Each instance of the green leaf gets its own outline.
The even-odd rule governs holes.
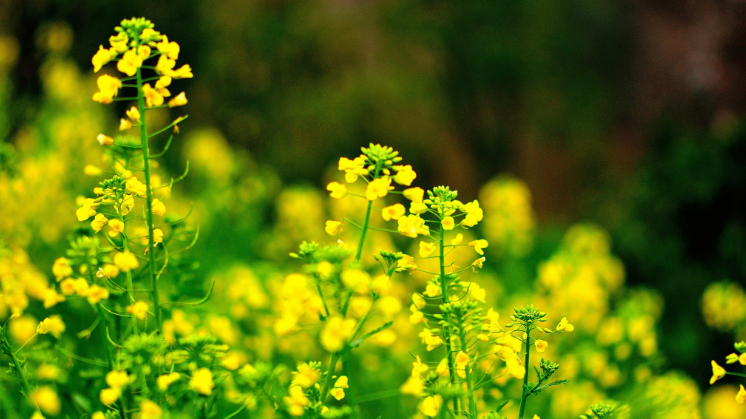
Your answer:
[[[393,325],[393,321],[389,321],[383,325],[376,329],[375,329],[356,340],[349,344],[350,348],[356,348],[366,339],[388,328]]]

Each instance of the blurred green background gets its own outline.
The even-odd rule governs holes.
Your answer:
[[[746,127],[744,120],[746,93],[746,3],[738,1],[638,1],[626,2],[568,1],[443,1],[397,0],[269,1],[239,0],[203,1],[4,0],[0,5],[0,34],[14,36],[20,45],[17,64],[12,71],[7,116],[0,124],[0,138],[9,142],[32,118],[43,94],[39,72],[43,59],[35,40],[41,27],[66,21],[75,36],[69,56],[90,73],[90,57],[122,17],[145,16],[182,46],[182,61],[191,64],[196,75],[189,88],[191,127],[216,126],[235,148],[247,150],[257,163],[274,167],[283,183],[309,183],[323,187],[321,174],[341,156],[355,156],[360,146],[371,142],[392,145],[417,169],[422,184],[448,184],[468,200],[475,199],[479,186],[499,173],[509,172],[529,184],[539,222],[539,242],[555,240],[572,221],[588,220],[610,231],[615,252],[626,265],[628,284],[656,287],[666,299],[659,340],[669,366],[685,370],[704,386],[709,376],[709,359],[731,351],[733,334],[713,331],[704,324],[700,303],[706,284],[726,279],[743,284],[746,277]]]

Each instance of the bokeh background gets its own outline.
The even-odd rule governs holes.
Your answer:
[[[182,46],[182,61],[190,64],[196,73],[188,88],[190,121],[186,133],[222,138],[217,146],[208,139],[188,149],[180,142],[165,167],[178,173],[183,156],[220,166],[220,156],[230,154],[242,171],[232,173],[241,187],[231,199],[248,202],[274,199],[281,185],[309,185],[320,189],[339,156],[355,156],[369,142],[391,145],[417,169],[420,185],[447,184],[468,200],[476,198],[482,184],[507,172],[528,185],[537,222],[534,247],[520,258],[535,264],[550,257],[568,226],[579,221],[594,223],[608,232],[613,253],[623,261],[628,285],[656,289],[665,301],[657,332],[665,367],[685,371],[706,391],[710,359],[732,352],[733,339],[746,337],[743,289],[746,271],[746,2],[719,0],[601,2],[536,0],[529,1],[349,0],[312,1],[244,0],[199,1],[5,0],[0,3],[0,35],[14,41],[4,43],[0,111],[0,170],[11,172],[31,127],[50,117],[48,96],[89,96],[94,91],[90,57],[123,17],[146,16]],[[205,235],[199,249],[208,261],[229,254],[259,260],[264,256],[252,241],[225,240],[233,232],[214,228]],[[240,223],[233,231],[261,237],[263,225],[283,219],[271,205],[257,205],[248,213],[214,218],[211,223]],[[727,321],[707,320],[703,310],[703,293],[714,282],[726,283],[735,318]],[[51,91],[44,71],[59,57],[80,71],[80,91]],[[40,264],[52,261],[60,245],[31,234],[22,240]],[[188,193],[207,195],[198,175],[184,186]],[[116,116],[90,111],[103,124],[113,126]],[[285,194],[292,203],[300,197]]]

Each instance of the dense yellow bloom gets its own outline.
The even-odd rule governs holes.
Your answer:
[[[388,193],[389,190],[393,190],[395,188],[391,184],[391,178],[387,177],[383,177],[372,180],[367,186],[365,193],[366,198],[371,201],[372,201],[380,197],[385,197]]]
[[[159,198],[153,198],[151,206],[153,214],[157,215],[162,216],[165,214],[166,210],[165,204],[158,199]]]
[[[351,160],[344,157],[340,158],[338,165],[338,170],[345,171],[345,181],[349,183],[353,183],[357,180],[359,176],[364,176],[368,174],[368,170],[365,167],[365,158],[361,156]]]
[[[425,220],[417,215],[410,215],[406,216],[402,216],[398,221],[398,229],[399,233],[407,237],[416,238],[419,234],[429,236],[429,227],[425,225]]]
[[[143,400],[140,405],[140,419],[161,419],[163,416],[163,412],[159,405],[152,401],[148,400]]]
[[[356,324],[356,320],[349,318],[343,318],[340,316],[334,316],[328,319],[320,335],[321,344],[324,349],[330,352],[337,352],[343,348],[348,338],[351,336]]]
[[[382,218],[386,221],[397,220],[403,216],[406,212],[405,207],[401,204],[398,203],[393,205],[382,208]]]
[[[67,277],[72,275],[73,271],[69,260],[63,257],[60,257],[54,261],[53,268],[52,266],[52,271],[55,277],[59,280]]]
[[[118,267],[120,271],[127,272],[137,268],[139,266],[139,262],[134,254],[128,251],[123,252],[118,252],[114,257],[114,264]]]
[[[334,236],[338,234],[343,230],[342,227],[342,222],[330,220],[327,220],[325,224],[325,230],[329,235]]]
[[[476,240],[469,243],[469,246],[473,247],[478,254],[483,255],[484,255],[484,253],[483,248],[484,248],[488,247],[488,243],[487,241],[483,239],[478,239],[480,240]]]
[[[167,103],[170,109],[171,108],[187,105],[188,101],[186,97],[185,92],[181,92]]]
[[[424,198],[424,189],[417,187],[411,188],[403,190],[403,196],[413,202],[417,203],[421,203]]]
[[[419,409],[423,415],[430,417],[434,417],[438,415],[443,402],[443,397],[439,395],[435,395],[426,397],[420,404]]]
[[[107,234],[111,237],[115,237],[124,231],[124,224],[121,220],[115,219],[111,219],[108,223],[110,230]]]
[[[128,49],[123,55],[117,63],[117,69],[121,72],[126,74],[129,76],[134,76],[139,68],[142,66],[142,56],[137,54],[134,49]]]
[[[121,395],[121,390],[117,388],[107,388],[102,390],[101,391],[99,397],[100,401],[105,405],[110,406],[114,404],[118,400]]]
[[[535,344],[537,352],[542,353],[548,347],[548,343],[546,341],[538,339],[538,340],[535,341]]]
[[[162,391],[166,391],[172,383],[180,379],[181,378],[181,374],[174,372],[173,373],[165,374],[158,377],[156,381],[158,388]]]
[[[394,177],[394,181],[401,185],[408,186],[413,182],[417,175],[412,169],[411,165],[407,165],[403,166],[394,166],[394,168],[397,172]]]
[[[712,376],[710,380],[710,385],[714,384],[716,381],[720,379],[726,375],[726,370],[719,365],[713,360],[711,361],[712,371]]]
[[[126,307],[126,311],[131,314],[139,320],[143,320],[147,318],[148,312],[148,303],[141,300],[136,302],[132,305]]]
[[[213,374],[209,369],[205,368],[200,368],[194,372],[191,379],[189,383],[189,388],[201,394],[208,396],[211,394],[214,387]]]
[[[147,107],[156,107],[162,105],[164,101],[163,95],[157,90],[152,87],[149,83],[145,83],[142,87],[142,91],[145,101]]]
[[[346,186],[337,182],[330,182],[326,188],[330,193],[331,198],[339,199],[343,198],[348,195],[348,190]]]
[[[94,101],[104,104],[110,104],[115,96],[117,96],[119,90],[122,86],[121,80],[106,74],[99,76],[97,80],[98,92],[94,93],[93,98]]]
[[[55,390],[49,386],[44,385],[38,388],[31,393],[30,397],[35,404],[45,413],[52,415],[56,415],[60,412],[61,404],[58,396]]]
[[[130,382],[130,378],[126,371],[122,370],[114,370],[116,371],[111,371],[106,374],[106,382],[109,387],[113,388],[120,389],[127,386]]]
[[[157,43],[156,46],[159,51],[169,59],[173,60],[177,60],[180,52],[180,47],[178,43],[174,42],[169,42],[167,35],[162,35],[161,42]]]
[[[100,44],[99,49],[96,53],[92,58],[92,63],[94,67],[94,73],[100,71],[101,67],[111,61],[114,55],[110,50],[104,48]]]
[[[95,218],[91,222],[91,226],[94,231],[97,232],[101,231],[102,228],[107,224],[108,220],[103,214],[96,214]]]
[[[66,326],[59,315],[53,315],[46,318],[37,326],[37,333],[41,334],[45,334],[50,333],[54,336],[59,339],[62,333],[66,330]]]
[[[436,249],[436,245],[434,243],[430,243],[423,241],[421,241],[419,245],[419,253],[420,257],[427,257],[431,255]]]

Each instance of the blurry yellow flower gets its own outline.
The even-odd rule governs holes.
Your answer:
[[[294,374],[293,378],[293,382],[303,388],[308,388],[312,386],[317,383],[321,376],[321,374],[318,369],[310,367],[307,363],[305,363],[298,366],[297,370]]]
[[[416,270],[417,266],[414,261],[414,257],[404,254],[403,254],[401,259],[397,260],[397,270],[400,271],[406,270],[410,271],[410,274]]]
[[[121,233],[124,229],[124,223],[120,220],[116,219],[112,219],[108,221],[109,228],[110,226],[110,230],[107,234],[111,237],[115,237]]]
[[[189,383],[189,388],[201,394],[208,396],[211,394],[214,387],[213,374],[209,369],[205,368],[200,368],[194,372],[191,379]]]
[[[113,102],[113,98],[118,95],[118,91],[122,86],[121,80],[106,74],[100,75],[97,80],[97,84],[99,91],[94,93],[93,98],[94,101],[104,104],[109,104]]]
[[[426,213],[428,209],[427,205],[421,202],[411,202],[409,212],[412,214],[421,214]]]
[[[161,55],[156,65],[156,72],[161,75],[168,75],[172,72],[175,65],[175,60],[171,59],[166,55]]]
[[[463,235],[461,234],[457,234],[457,236],[453,239],[450,242],[451,245],[460,245],[463,240]]]
[[[304,412],[306,406],[310,403],[309,399],[305,395],[304,390],[299,386],[295,385],[291,385],[288,390],[289,397],[282,398],[284,402],[288,409],[288,413],[293,416],[298,417],[302,416]]]
[[[420,404],[419,409],[423,415],[430,417],[434,417],[438,415],[443,402],[442,396],[437,395],[426,397]]]
[[[429,352],[439,347],[444,343],[442,339],[438,336],[434,335],[431,335],[426,338],[426,350]]]
[[[329,235],[334,236],[338,234],[343,230],[342,227],[342,222],[330,220],[327,220],[325,224],[325,230]]]
[[[453,217],[447,217],[442,220],[442,227],[446,230],[451,230],[455,227],[455,223]]]
[[[345,181],[349,183],[353,183],[357,180],[360,175],[364,176],[368,174],[368,170],[365,167],[365,158],[361,156],[351,160],[344,157],[340,158],[338,165],[338,170],[345,171]]]
[[[390,279],[387,275],[382,274],[375,277],[371,282],[371,287],[374,292],[380,296],[385,296],[390,294],[392,290],[392,283]]]
[[[84,174],[88,176],[96,176],[101,174],[103,170],[93,165],[89,164],[84,167]]]
[[[129,129],[132,128],[132,124],[129,119],[123,118],[120,119],[120,124],[119,129],[120,131],[124,131]]]
[[[86,294],[87,301],[91,304],[94,305],[98,303],[103,300],[109,299],[109,292],[107,289],[95,284],[91,286]]]
[[[166,210],[165,204],[158,199],[159,198],[153,198],[151,206],[153,214],[157,215],[162,216],[165,214]]]
[[[484,255],[483,248],[484,248],[488,247],[488,243],[487,241],[483,239],[473,241],[469,242],[469,246],[473,247],[478,254],[483,255]]]
[[[486,260],[486,258],[485,257],[481,257],[472,262],[472,266],[473,272],[477,272],[476,268],[483,268],[483,264]]]
[[[33,391],[30,396],[31,400],[45,413],[55,416],[60,412],[61,404],[56,391],[49,386],[44,385],[38,388]]]
[[[39,366],[36,370],[36,375],[39,379],[46,380],[56,380],[61,374],[61,369],[54,365],[44,363]]]
[[[344,389],[334,387],[336,388],[334,388],[330,390],[330,394],[337,400],[341,400],[345,396]]]
[[[427,257],[431,255],[436,249],[436,245],[434,243],[430,243],[423,241],[421,241],[419,245],[419,253],[420,257]]]
[[[98,232],[107,224],[108,220],[103,214],[96,214],[96,215],[93,221],[92,219],[91,225],[92,229],[96,232]]]
[[[424,390],[424,383],[422,379],[418,376],[410,376],[404,384],[400,388],[401,394],[408,394],[416,396],[422,395]]]
[[[68,277],[68,276],[72,275],[73,271],[69,260],[63,257],[60,257],[54,261],[53,268],[52,266],[52,271],[57,280]]]
[[[99,397],[100,400],[104,405],[109,406],[113,405],[119,398],[121,394],[121,390],[117,388],[107,388],[102,390],[101,391]]]
[[[469,355],[461,350],[455,357],[455,368],[458,376],[465,380],[466,377],[466,370],[468,366],[470,359]]]
[[[157,228],[153,230],[153,240],[155,244],[162,243],[163,241],[163,236],[164,234],[162,230]]]
[[[142,66],[142,57],[136,53],[134,49],[128,49],[123,55],[117,63],[117,69],[121,72],[126,74],[129,76],[134,76],[139,68]]]
[[[37,321],[34,317],[27,315],[20,317],[11,317],[11,321],[9,324],[8,330],[14,339],[20,342],[25,342],[33,337],[38,327]]]
[[[545,341],[540,339],[535,341],[535,344],[537,352],[542,353],[548,347],[548,343]]]
[[[104,49],[100,44],[99,49],[96,53],[92,58],[92,63],[94,67],[94,73],[99,71],[103,65],[107,64],[112,59],[114,54],[108,49]]]
[[[98,141],[100,145],[106,146],[110,146],[114,143],[114,139],[112,137],[104,135],[105,134],[99,134],[97,137],[97,141]]]
[[[180,379],[181,374],[175,372],[171,373],[162,375],[157,378],[157,384],[158,388],[162,391],[166,391],[172,383]]]
[[[348,195],[348,190],[346,186],[337,182],[330,182],[326,188],[330,193],[331,198],[339,199],[343,198]]]
[[[735,398],[736,402],[740,404],[742,404],[746,403],[746,390],[742,384],[741,384],[738,392]]]
[[[114,264],[118,267],[120,271],[127,272],[132,271],[130,270],[135,269],[140,265],[135,255],[128,251],[123,252],[118,252],[114,257]]]
[[[60,287],[61,291],[64,295],[73,295],[75,292],[75,280],[74,280],[70,278],[64,280],[60,283]]]
[[[46,309],[50,308],[54,306],[58,303],[65,301],[64,296],[60,295],[52,288],[45,290],[44,294],[43,305]]]
[[[397,220],[403,216],[406,212],[405,207],[401,204],[398,203],[393,205],[382,208],[382,218],[386,221]]]
[[[130,382],[130,378],[127,372],[123,370],[116,370],[106,373],[106,383],[112,388],[120,389],[127,386]]]
[[[190,65],[184,64],[183,66],[175,70],[171,71],[168,71],[165,73],[175,79],[193,78],[193,74]]]
[[[440,376],[445,377],[449,377],[450,375],[449,369],[448,362],[447,358],[443,358],[439,363],[437,367],[436,368],[436,373]]]
[[[402,307],[401,301],[397,298],[393,296],[387,296],[380,299],[378,303],[378,307],[383,314],[388,318],[391,318],[395,315],[401,311]]]
[[[411,188],[403,190],[403,196],[413,202],[418,203],[422,203],[424,196],[424,189],[417,187]]]
[[[113,278],[119,275],[119,268],[115,265],[109,264],[107,264],[103,266],[102,271],[104,275],[108,278]]]
[[[407,165],[403,166],[394,166],[394,168],[397,172],[394,177],[394,181],[402,185],[407,186],[411,185],[412,181],[417,177],[416,173],[412,169],[411,165]]]
[[[162,105],[164,101],[164,97],[155,89],[148,83],[145,83],[142,87],[142,92],[145,99],[146,105],[148,107],[156,107]]]
[[[121,32],[115,36],[111,36],[109,39],[112,49],[116,52],[122,52],[127,51],[128,37],[125,32]]]
[[[147,302],[140,300],[131,305],[126,307],[126,311],[131,314],[139,320],[143,320],[147,318],[148,312],[149,307]]]
[[[139,124],[141,116],[139,110],[136,106],[132,106],[129,110],[126,111],[126,114],[129,119],[134,122],[138,122]]]
[[[377,178],[373,180],[368,184],[366,188],[365,195],[368,200],[372,201],[380,197],[385,197],[388,193],[389,190],[393,190],[395,188],[391,184],[391,178],[387,177],[383,177],[381,178]]]
[[[167,103],[170,109],[171,108],[187,105],[188,101],[186,97],[185,92],[181,92]]]
[[[180,47],[178,43],[169,41],[166,35],[162,35],[161,42],[157,43],[156,46],[159,52],[160,52],[168,58],[172,60],[177,60],[180,52]]]
[[[66,326],[59,315],[53,315],[46,318],[37,326],[37,333],[41,334],[45,334],[50,333],[58,339],[60,338],[62,333],[66,330]]]
[[[143,400],[140,405],[140,419],[161,419],[163,416],[163,412],[159,405],[152,401],[148,400]]]
[[[90,288],[88,282],[83,278],[79,278],[74,281],[73,287],[74,286],[75,293],[79,296],[83,297],[87,296],[88,293]]]
[[[356,320],[349,318],[343,318],[340,316],[334,316],[328,319],[320,335],[321,344],[324,349],[330,352],[337,352],[343,348],[347,339],[351,336],[356,324]]]
[[[712,371],[712,376],[710,380],[710,385],[714,384],[716,381],[720,379],[726,375],[726,370],[719,365],[713,360],[711,361]]]
[[[100,205],[90,198],[84,200],[83,204],[76,212],[76,214],[78,221],[84,221],[96,214],[96,208]]]

